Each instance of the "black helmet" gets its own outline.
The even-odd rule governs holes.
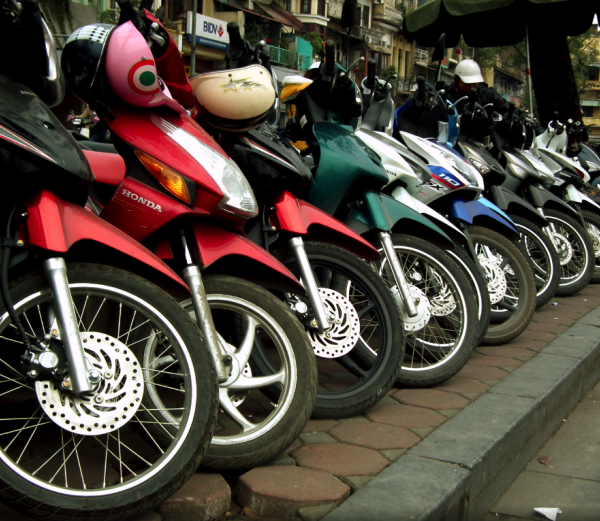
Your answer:
[[[79,28],[70,35],[65,44],[61,59],[61,67],[65,76],[67,84],[75,95],[84,102],[89,103],[93,101],[91,92],[98,74],[99,67],[110,35],[115,26],[108,24],[95,23]]]

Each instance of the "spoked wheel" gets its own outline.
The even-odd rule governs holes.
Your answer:
[[[460,267],[440,249],[424,240],[412,236],[393,234],[392,238],[395,250],[407,280],[417,308],[417,316],[409,318],[389,266],[387,259],[383,258],[379,272],[392,289],[392,293],[396,296],[404,323],[406,338],[406,353],[397,382],[399,386],[426,387],[438,384],[452,377],[466,364],[475,346],[478,329],[477,303],[468,280]]]
[[[204,277],[204,284],[215,325],[227,350],[233,359],[232,370],[229,380],[219,386],[219,399],[220,411],[217,428],[202,465],[213,469],[228,470],[260,466],[281,454],[301,433],[312,413],[316,395],[317,377],[313,354],[302,325],[280,301],[260,286],[234,277],[214,275]],[[257,349],[264,355],[269,364],[257,364]],[[191,300],[181,304],[194,317]]]
[[[478,260],[484,271],[486,279],[492,307],[492,320],[482,344],[487,345],[498,345],[506,343],[515,338],[526,328],[533,318],[536,302],[536,286],[532,268],[519,247],[501,235],[487,228],[475,226],[470,226],[468,230],[472,240]]]
[[[591,239],[595,257],[595,265],[592,278],[590,282],[596,283],[600,283],[600,216],[587,210],[583,210],[583,214],[586,225],[586,229]]]
[[[313,418],[340,418],[354,416],[383,398],[396,380],[404,354],[404,338],[402,325],[397,304],[388,286],[371,266],[346,250],[327,244],[307,241],[304,246],[332,325],[330,330],[321,333],[308,327],[308,334],[317,358],[319,384]],[[284,248],[274,253],[293,273],[298,274],[296,262],[291,251]]]
[[[539,308],[549,302],[556,292],[560,279],[561,270],[559,258],[553,243],[547,235],[537,226],[528,220],[517,216],[511,215],[510,217],[515,223],[521,235],[520,243],[528,255],[532,265],[537,289],[537,295],[536,308]]]
[[[23,277],[12,284],[11,295],[26,331],[31,338],[42,339],[50,359],[57,356],[58,364],[55,375],[39,370],[34,379],[24,375],[20,360],[26,348],[8,314],[4,313],[0,320],[0,460],[0,475],[4,500],[24,513],[55,520],[99,518],[108,520],[128,518],[154,506],[176,491],[197,467],[208,446],[215,424],[217,405],[217,384],[210,356],[193,321],[170,296],[137,276],[116,269],[87,264],[68,265],[68,278],[88,364],[100,377],[91,395],[76,396],[69,390],[62,343],[55,335],[56,322],[52,296],[44,277],[38,274]]]
[[[594,246],[588,233],[574,218],[558,211],[547,209],[544,214],[550,225],[551,231],[557,250],[561,267],[561,277],[556,294],[564,296],[574,294],[584,288],[591,280],[594,274],[595,260]]]

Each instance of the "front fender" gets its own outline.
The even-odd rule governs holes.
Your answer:
[[[517,230],[509,220],[487,206],[480,201],[464,201],[457,199],[451,203],[449,210],[450,217],[471,224],[483,226],[491,229],[509,237],[509,238],[518,240],[520,236]]]
[[[528,220],[537,226],[542,228],[548,225],[547,220],[529,203],[519,196],[501,186],[495,185],[489,188],[488,198],[498,207],[505,212],[521,217]]]
[[[270,288],[297,294],[305,294],[305,290],[298,280],[285,266],[266,251],[245,237],[206,223],[195,222],[193,226],[193,231],[201,257],[203,268],[210,272],[215,272],[240,277]],[[167,256],[169,251],[164,248],[157,248],[157,252],[164,251]]]
[[[283,190],[274,200],[277,218],[280,229],[298,235],[304,236],[308,235],[307,239],[313,239],[338,245],[364,259],[369,260],[380,260],[380,254],[374,247],[343,223],[320,209],[294,196],[289,192]]]
[[[582,203],[581,204],[582,208],[592,212],[600,216],[600,205],[588,196],[584,194],[581,194],[582,199]]]
[[[581,218],[578,212],[557,196],[545,189],[535,185],[531,185],[527,189],[529,193],[532,204],[536,207],[549,208],[564,212],[580,222]]]
[[[349,217],[366,225],[370,228],[382,231],[391,231],[413,235],[427,239],[445,249],[454,249],[454,244],[445,232],[430,220],[413,209],[386,195],[379,192],[369,191],[364,193],[361,206],[352,210]]]
[[[187,289],[185,282],[159,258],[125,233],[88,211],[71,203],[62,200],[49,191],[40,190],[29,199],[26,204],[28,214],[27,227],[29,244],[43,249],[60,253],[65,253],[75,244],[81,241],[89,241],[100,244],[119,252],[148,266]]]

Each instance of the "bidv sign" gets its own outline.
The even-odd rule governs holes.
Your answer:
[[[215,18],[197,14],[196,17],[196,42],[199,44],[220,49],[228,50],[229,42],[229,36],[226,29],[226,22]],[[188,11],[186,38],[191,41],[191,27],[192,12]]]

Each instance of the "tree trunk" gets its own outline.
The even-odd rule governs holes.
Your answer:
[[[530,51],[532,82],[537,102],[538,114],[541,125],[545,127],[554,117],[554,112],[558,112],[558,119],[564,122],[569,119],[581,122],[582,116],[578,93],[572,68],[570,53],[566,36],[553,36],[543,32],[543,30],[533,28],[530,32]]]

